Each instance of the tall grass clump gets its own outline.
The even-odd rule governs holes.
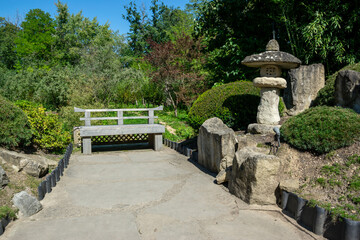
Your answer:
[[[284,123],[281,128],[281,134],[284,140],[298,149],[313,152],[319,154],[327,153],[333,150],[350,145],[360,138],[360,115],[350,109],[346,109],[338,107],[319,106],[317,107],[311,108],[300,114],[291,118]]]

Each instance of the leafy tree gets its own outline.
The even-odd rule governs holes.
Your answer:
[[[163,90],[168,100],[174,109],[176,117],[179,104],[184,104],[190,107],[192,102],[197,96],[204,86],[204,75],[201,71],[200,65],[203,63],[203,56],[201,52],[203,47],[200,41],[194,41],[194,39],[187,35],[182,36],[177,38],[176,42],[174,43],[170,41],[163,43],[157,43],[153,41],[149,41],[151,52],[144,58],[154,67],[153,72],[149,75],[152,77],[152,81],[158,84]]]
[[[123,18],[127,20],[130,24],[130,32],[128,35],[129,40],[129,44],[131,48],[135,55],[139,55],[143,54],[146,47],[146,41],[145,37],[146,31],[146,15],[144,11],[143,10],[142,15],[138,10],[136,5],[134,2],[130,2],[129,6],[125,7],[127,14],[128,15],[123,15]]]
[[[57,60],[64,65],[68,64],[75,65],[80,63],[83,56],[89,55],[93,48],[108,46],[109,42],[113,42],[112,36],[112,32],[109,28],[109,24],[101,25],[99,24],[96,18],[92,20],[83,16],[81,11],[75,15],[69,13],[68,6],[59,1],[56,3],[58,15],[56,17],[56,21],[55,42],[54,46],[56,50],[56,56]]]
[[[0,66],[2,65],[9,69],[13,68],[15,64],[16,60],[16,55],[13,49],[15,46],[14,40],[16,36],[19,29],[16,25],[8,21],[4,18],[0,17]]]
[[[158,43],[168,42],[170,40],[175,40],[175,38],[184,32],[189,35],[193,32],[193,16],[188,12],[181,10],[178,8],[169,7],[163,3],[159,4],[157,0],[152,0],[152,4],[150,8],[151,17],[148,16],[145,9],[138,10],[137,6],[134,2],[130,2],[129,6],[125,6],[127,14],[122,16],[130,23],[130,31],[128,35],[129,40],[129,44],[135,55],[138,56],[142,55],[148,51],[149,47],[148,40],[150,39]]]
[[[22,66],[26,66],[30,65],[35,62],[38,66],[49,64],[53,56],[52,50],[52,46],[54,41],[55,24],[49,13],[46,13],[40,9],[31,9],[26,15],[25,20],[21,24],[21,31],[19,31],[17,36],[15,40],[15,49],[19,62]]]

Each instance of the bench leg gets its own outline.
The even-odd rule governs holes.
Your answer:
[[[152,148],[156,151],[158,151],[162,150],[163,144],[162,134],[161,133],[159,134],[149,134],[149,143]]]
[[[92,137],[86,137],[82,138],[82,146],[83,154],[90,154],[92,153],[91,138]]]

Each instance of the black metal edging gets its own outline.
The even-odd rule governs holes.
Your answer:
[[[281,198],[281,207],[284,213],[289,216],[293,218],[302,226],[318,235],[321,235],[331,240],[360,240],[360,222],[345,218],[339,216],[335,222],[334,222],[331,217],[329,212],[323,208],[316,206],[311,206],[307,205],[308,201],[300,197],[293,193],[289,192],[283,190]]]
[[[64,169],[67,168],[73,149],[73,145],[74,144],[70,143],[67,148],[63,158],[59,161],[58,166],[52,171],[50,175],[47,176],[45,180],[40,183],[38,187],[38,200],[40,201],[45,198],[46,193],[50,193],[51,192],[53,187],[55,187],[57,182],[60,181],[61,176],[63,176]]]
[[[163,144],[169,147],[170,148],[175,150],[181,154],[186,156],[190,158],[192,160],[197,162],[198,160],[198,155],[196,150],[192,149],[187,147],[181,143],[178,143],[165,138],[164,139]]]

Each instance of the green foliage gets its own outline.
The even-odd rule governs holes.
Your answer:
[[[16,216],[17,210],[15,210],[8,206],[1,206],[0,209],[0,219],[3,219],[7,217],[8,218],[11,220],[15,220],[16,218]]]
[[[321,89],[318,94],[316,99],[314,101],[314,105],[317,106],[323,106],[325,105],[330,106],[334,106],[335,104],[335,84],[336,78],[339,72],[345,70],[352,70],[360,72],[360,63],[355,63],[357,64],[352,64],[348,65],[336,72],[327,78],[324,88]]]
[[[1,55],[0,62],[0,67],[2,65],[9,69],[13,68],[15,64],[16,60],[16,53],[12,50],[15,46],[14,40],[16,36],[19,29],[16,25],[8,21],[4,18],[0,17],[0,57]]]
[[[180,141],[191,138],[195,136],[195,132],[193,128],[187,124],[187,119],[188,119],[186,111],[180,109],[178,113],[178,116],[176,117],[173,112],[164,110],[165,111],[160,111],[155,113],[159,118],[159,122],[166,123],[166,125],[171,127],[171,128],[175,130],[175,132],[171,134],[167,128],[164,137],[170,140],[179,142]]]
[[[320,154],[329,152],[339,148],[351,145],[354,141],[360,137],[360,116],[352,110],[335,107],[330,107],[322,106],[320,107],[311,108],[300,114],[291,118],[282,125],[281,130],[281,134],[284,140],[295,147],[302,150],[315,152]]]
[[[69,133],[64,129],[62,122],[60,122],[57,114],[50,112],[46,112],[45,108],[38,104],[32,103],[28,101],[17,101],[16,105],[23,109],[27,116],[30,123],[31,128],[33,132],[33,143],[42,149],[52,152],[57,152],[61,151],[65,149],[71,138]]]
[[[31,9],[26,15],[25,20],[21,23],[22,31],[19,31],[16,39],[15,40],[15,50],[18,57],[19,62],[18,63],[23,66],[33,65],[35,60],[36,66],[41,66],[46,62],[50,61],[53,55],[51,48],[54,42],[54,33],[55,31],[54,26],[54,22],[49,13],[46,13],[40,9]]]
[[[12,103],[1,96],[0,97],[0,145],[7,148],[11,148],[24,146],[29,145],[32,135],[30,128],[30,125],[26,116],[22,110],[18,107]]]
[[[125,8],[127,14],[122,17],[130,23],[130,31],[128,34],[128,39],[129,45],[135,56],[140,56],[147,52],[149,47],[148,40],[150,39],[157,43],[162,43],[170,41],[176,41],[177,37],[182,34],[191,35],[193,31],[193,17],[191,13],[181,10],[178,8],[169,7],[163,3],[159,4],[157,0],[152,0],[150,8],[151,16],[148,16],[146,9],[139,10],[135,2],[131,1]]]
[[[257,107],[260,100],[259,96],[260,92],[259,88],[255,88],[251,82],[241,81],[238,82],[230,83],[218,86],[211,89],[202,94],[194,103],[189,112],[189,122],[194,129],[198,129],[206,119],[213,117],[218,117],[223,120],[225,124],[235,129],[245,129],[249,123],[256,122]]]
[[[28,69],[17,72],[13,71],[7,71],[3,76],[3,82],[0,81],[0,85],[2,88],[2,94],[6,97],[13,101],[26,99],[27,100],[40,103],[51,109],[56,109],[67,104],[68,90],[67,74],[68,75],[67,69],[58,69],[56,68],[51,70],[34,68],[29,67]]]

